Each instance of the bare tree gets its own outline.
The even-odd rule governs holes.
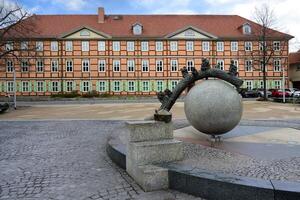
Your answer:
[[[275,26],[276,20],[274,13],[265,3],[262,7],[255,9],[254,18],[257,24],[253,27],[253,31],[254,41],[259,41],[259,47],[256,49],[254,49],[249,53],[252,58],[254,66],[259,66],[255,69],[262,71],[263,83],[263,99],[267,101],[267,84],[266,86],[267,78],[267,66],[273,63],[275,58],[280,58],[286,53],[288,56],[288,49],[287,51],[288,44],[288,40],[292,38],[292,36],[285,34],[275,30]],[[285,58],[279,62],[282,64],[280,65],[287,64],[287,58]]]

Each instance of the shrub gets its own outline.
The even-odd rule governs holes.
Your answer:
[[[70,93],[64,93],[52,94],[51,97],[54,98],[73,98],[78,97],[81,95],[77,92],[79,91],[73,91]]]
[[[97,92],[97,91],[94,90],[83,94],[82,93],[82,97],[85,98],[99,97],[100,96]]]

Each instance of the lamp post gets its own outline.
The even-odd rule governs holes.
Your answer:
[[[15,111],[17,107],[16,94],[16,87],[17,89],[16,82],[16,73],[15,69],[13,69],[13,73],[14,87],[14,107]]]
[[[284,104],[286,100],[285,97],[285,70],[283,65],[282,69],[283,73],[282,79],[284,80],[282,80],[283,84],[282,83],[283,89],[283,102]]]

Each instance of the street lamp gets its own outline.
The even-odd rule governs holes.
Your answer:
[[[282,79],[283,85],[282,83],[283,89],[283,102],[284,104],[286,100],[285,97],[285,70],[283,65],[282,69],[283,73],[282,77],[283,81]]]
[[[17,107],[16,96],[17,87],[16,84],[16,73],[15,69],[13,69],[13,73],[14,87],[14,107],[15,111]]]

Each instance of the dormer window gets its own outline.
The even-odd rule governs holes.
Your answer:
[[[142,25],[137,23],[138,24],[134,24],[133,27],[133,34],[136,35],[141,35],[142,33],[142,27],[143,29]]]
[[[195,32],[192,30],[188,30],[184,32],[184,35],[187,37],[194,37],[195,36]]]
[[[250,24],[247,23],[243,25],[243,34],[251,34],[251,28]]]
[[[80,36],[90,36],[90,32],[87,30],[84,30],[80,31]]]

